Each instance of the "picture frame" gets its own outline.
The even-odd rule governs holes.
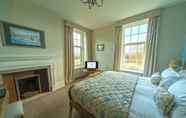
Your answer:
[[[3,25],[1,21],[0,22],[0,48],[4,47],[3,46]]]
[[[45,48],[45,39],[44,32],[40,30],[38,30],[31,28],[23,26],[13,24],[4,22],[3,24],[4,36],[4,44],[8,46],[19,46],[30,47]]]
[[[104,51],[104,47],[105,49],[104,45],[105,44],[97,44],[97,51]]]

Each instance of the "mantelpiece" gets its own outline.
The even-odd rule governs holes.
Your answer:
[[[0,75],[2,74],[6,74],[16,72],[23,71],[27,71],[37,69],[42,69],[46,68],[48,69],[50,73],[49,73],[51,81],[52,86],[52,90],[56,90],[57,88],[55,83],[56,77],[56,69],[55,56],[53,55],[10,55],[12,56],[8,55],[6,57],[4,54],[2,58],[0,55]]]

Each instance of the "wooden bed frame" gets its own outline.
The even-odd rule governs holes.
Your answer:
[[[68,91],[69,99],[69,107],[70,105],[69,112],[69,118],[72,118],[72,112],[74,107],[78,112],[79,114],[80,112],[81,117],[84,118],[95,118],[93,115],[86,110],[80,105],[72,99],[71,93],[71,89],[72,89],[74,85],[71,85]]]

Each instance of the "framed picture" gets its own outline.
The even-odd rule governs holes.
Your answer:
[[[0,47],[3,47],[3,32],[2,27],[2,23],[0,21]]]
[[[104,44],[97,44],[97,51],[104,51]]]
[[[13,24],[7,23],[3,23],[4,35],[4,39],[5,37],[4,41],[5,45],[16,46],[25,46],[34,47],[45,48],[45,45],[44,32],[39,30],[34,29],[26,27]]]

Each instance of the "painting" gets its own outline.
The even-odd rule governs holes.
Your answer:
[[[97,51],[104,51],[104,44],[97,44]]]
[[[39,30],[34,29],[26,27],[13,24],[7,23],[3,23],[4,32],[5,40],[4,38],[5,45],[14,46],[25,46],[34,47],[45,48],[45,45],[44,32]]]
[[[3,32],[2,27],[2,23],[0,21],[0,47],[2,47],[3,43]]]

